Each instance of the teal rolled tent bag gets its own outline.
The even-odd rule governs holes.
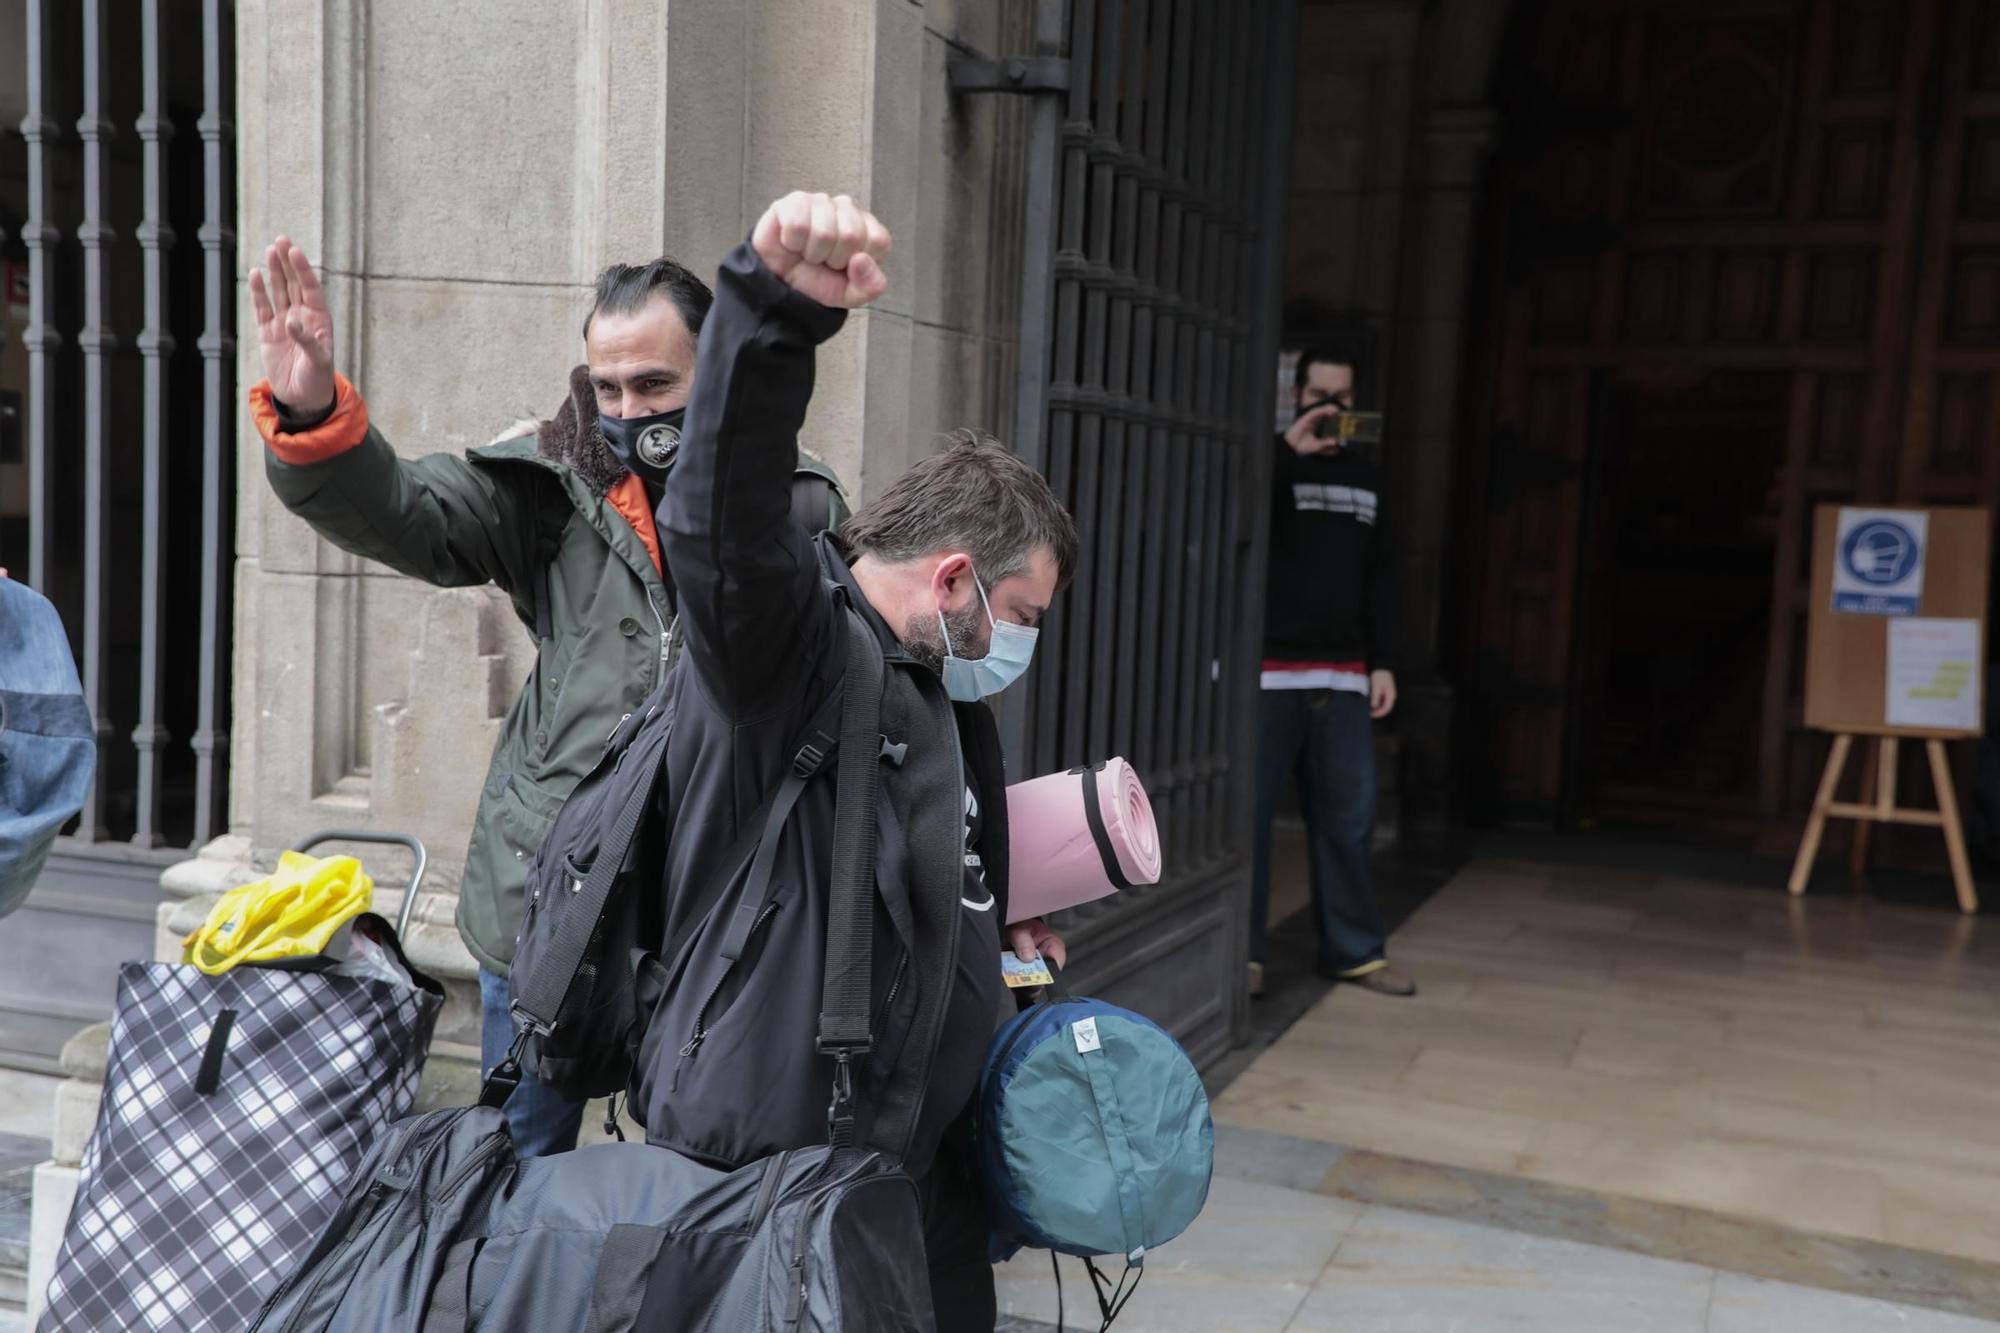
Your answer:
[[[1117,1255],[1140,1271],[1148,1252],[1180,1235],[1196,1218],[1206,1201],[1212,1169],[1213,1129],[1206,1092],[1194,1064],[1173,1037],[1146,1017],[1100,1000],[1054,994],[1019,1013],[996,1034],[983,1070],[977,1101],[978,1163],[993,1214],[993,1259],[1003,1261],[1023,1248],[1042,1248],[1087,1259]],[[1106,1302],[1101,1279],[1093,1267],[1107,1323],[1121,1305],[1116,1295]]]

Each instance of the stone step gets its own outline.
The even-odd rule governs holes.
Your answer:
[[[0,1134],[0,1312],[21,1310],[25,1306],[30,1243],[31,1195],[32,1172],[35,1166],[49,1157],[49,1140],[20,1135]]]

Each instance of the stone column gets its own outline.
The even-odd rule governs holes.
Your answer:
[[[1413,828],[1440,829],[1451,820],[1446,796],[1453,788],[1453,690],[1440,672],[1439,635],[1447,587],[1458,432],[1466,393],[1463,368],[1471,259],[1480,204],[1479,181],[1497,117],[1489,107],[1436,107],[1425,113],[1418,129],[1419,176],[1408,206],[1409,261],[1400,294],[1396,331],[1401,349],[1391,474],[1398,497],[1404,641],[1401,686],[1403,815]]]
[[[1412,152],[1403,274],[1398,290],[1396,337],[1398,369],[1392,387],[1396,445],[1388,461],[1395,495],[1400,495],[1405,667],[1401,700],[1405,817],[1414,829],[1438,830],[1454,821],[1448,795],[1455,790],[1455,696],[1441,659],[1441,629],[1455,544],[1452,529],[1460,431],[1467,406],[1466,325],[1487,155],[1498,127],[1497,113],[1487,104],[1497,50],[1512,6],[1481,0],[1441,0],[1427,7],[1419,45],[1421,71],[1411,118]]]

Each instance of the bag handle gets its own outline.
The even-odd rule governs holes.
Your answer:
[[[872,1050],[870,1010],[873,910],[878,833],[876,819],[883,745],[880,730],[881,703],[886,670],[876,634],[857,612],[850,609],[842,619],[848,639],[839,751],[831,885],[817,1049],[835,1060],[833,1096],[828,1109],[829,1140],[837,1148],[853,1146],[854,1136],[852,1061]]]
[[[412,854],[413,869],[396,921],[396,929],[399,940],[407,936],[410,917],[428,862],[427,852],[421,840],[414,835],[373,831],[336,829],[318,832],[295,844],[291,850],[303,853],[328,842],[340,842],[402,846]]]

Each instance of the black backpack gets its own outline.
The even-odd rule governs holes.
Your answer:
[[[510,1055],[487,1079],[485,1104],[500,1106],[524,1072],[574,1101],[626,1091],[644,1031],[666,982],[663,960],[673,961],[732,889],[732,906],[748,901],[752,920],[772,897],[771,862],[780,833],[805,789],[838,750],[844,700],[858,681],[873,692],[879,725],[879,697],[884,668],[873,632],[836,592],[846,629],[842,685],[834,690],[795,740],[787,775],[744,825],[743,833],[710,884],[681,887],[701,894],[683,915],[679,937],[662,947],[664,826],[656,811],[674,713],[671,670],[639,711],[620,721],[597,764],[567,799],[545,836],[528,873],[526,908],[510,972],[517,1037]],[[869,841],[872,854],[876,785],[869,783]],[[869,774],[873,777],[880,732],[872,732]],[[692,988],[705,979],[683,978]]]

